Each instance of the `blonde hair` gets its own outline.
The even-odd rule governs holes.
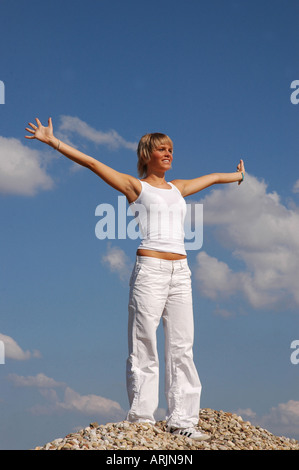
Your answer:
[[[166,143],[170,143],[173,147],[173,142],[166,134],[158,133],[150,133],[145,135],[140,139],[137,150],[137,158],[138,156],[137,168],[139,177],[145,177],[147,174],[147,164],[150,160],[152,151],[156,149],[160,145]]]

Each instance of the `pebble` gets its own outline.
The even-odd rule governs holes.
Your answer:
[[[125,421],[103,425],[99,425],[95,422],[83,429],[69,434],[63,438],[58,438],[42,446],[38,446],[33,450],[182,450],[299,450],[299,442],[294,439],[276,436],[259,426],[255,426],[244,420],[238,415],[222,411],[216,411],[209,408],[200,410],[198,427],[205,433],[211,436],[210,440],[199,442],[189,438],[170,434],[165,430],[166,426],[165,421],[160,421],[153,425],[146,423],[132,423]]]

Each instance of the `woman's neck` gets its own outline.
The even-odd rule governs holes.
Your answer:
[[[143,180],[156,186],[162,186],[167,184],[165,178],[165,173],[153,173],[152,171],[152,173],[145,175],[147,176]]]

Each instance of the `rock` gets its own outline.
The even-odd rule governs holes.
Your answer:
[[[97,422],[92,423],[87,427],[77,432],[69,434],[64,438],[58,438],[42,446],[38,446],[33,450],[176,450],[263,450],[299,450],[299,442],[294,439],[276,436],[266,430],[245,421],[238,415],[222,411],[216,411],[208,408],[200,410],[198,427],[211,436],[210,441],[198,442],[186,437],[173,435],[166,431],[166,421],[160,421],[153,425],[146,423],[132,423],[125,421],[118,423],[109,423],[99,426]]]
[[[94,422],[89,425],[91,428],[95,428],[99,427],[99,426],[97,422]]]

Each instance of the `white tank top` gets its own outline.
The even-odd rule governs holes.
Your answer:
[[[142,188],[141,192],[136,201],[130,204],[131,209],[139,224],[139,228],[142,240],[138,248],[165,252],[169,252],[186,255],[184,243],[184,221],[186,213],[186,203],[177,187],[171,183],[167,183],[171,188],[168,189],[155,187],[144,181],[140,181]]]

